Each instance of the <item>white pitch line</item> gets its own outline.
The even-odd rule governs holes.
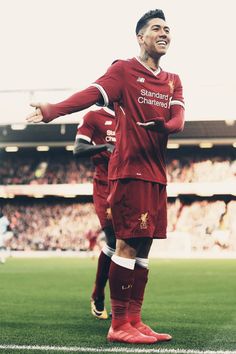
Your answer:
[[[90,352],[95,353],[148,353],[159,354],[236,354],[236,350],[234,351],[227,351],[219,350],[215,351],[209,350],[204,351],[200,350],[182,349],[146,349],[122,347],[104,348],[75,347],[45,346],[41,346],[37,345],[33,346],[23,345],[0,345],[0,350],[24,350],[53,351],[75,352],[82,353]]]

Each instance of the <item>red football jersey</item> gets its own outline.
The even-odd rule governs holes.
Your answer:
[[[110,109],[105,107],[105,108],[94,111],[90,111],[83,117],[82,122],[78,125],[76,139],[80,138],[85,140],[95,145],[99,145],[108,143],[114,145],[116,141],[115,134],[115,123],[116,125],[115,113]],[[108,165],[111,155],[108,151],[104,151],[91,157],[92,160],[95,166],[95,173],[94,178],[98,179],[102,181],[107,181],[108,177]]]
[[[162,133],[155,131],[148,131],[137,125],[137,122],[144,122],[157,117],[163,117],[167,122],[170,118],[170,107],[173,105],[180,105],[184,107],[184,102],[181,82],[178,75],[166,72],[159,69],[155,72],[146,66],[136,58],[126,60],[120,60],[113,64],[103,76],[92,85],[98,88],[102,95],[106,106],[110,102],[114,102],[115,112],[117,121],[116,130],[116,148],[110,160],[109,167],[109,178],[113,180],[124,178],[133,178],[166,184],[166,173],[165,152],[168,138],[167,134]]]

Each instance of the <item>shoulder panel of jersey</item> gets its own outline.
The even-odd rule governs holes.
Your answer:
[[[81,139],[85,140],[90,143],[93,142],[94,133],[95,134],[102,130],[101,129],[103,122],[108,119],[114,122],[115,118],[115,112],[109,108],[107,107],[103,107],[105,108],[102,108],[90,111],[84,116],[77,128],[77,132],[76,139]],[[112,126],[114,123],[111,122]]]
[[[128,60],[120,59],[116,59],[108,69],[104,75],[97,80],[95,80],[97,81],[90,86],[92,86],[96,87],[100,92],[102,96],[103,100],[103,106],[107,107],[108,106],[110,102],[114,102],[118,101],[118,97],[119,95],[120,89],[123,85],[123,77],[122,72],[123,73],[124,64],[128,62]]]
[[[94,131],[96,127],[97,114],[101,114],[102,109],[97,109],[99,110],[92,110],[85,114],[83,118],[81,120],[77,127],[77,130],[76,139],[81,139],[85,140],[90,143],[92,142],[92,139]]]

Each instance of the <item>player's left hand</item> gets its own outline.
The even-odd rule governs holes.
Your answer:
[[[137,122],[137,125],[145,129],[145,130],[158,131],[162,132],[165,126],[165,122],[164,118],[160,117],[156,118],[154,118],[145,122]]]
[[[40,103],[31,103],[30,106],[35,108],[35,110],[30,114],[26,117],[27,122],[32,123],[39,123],[43,121],[43,115],[41,109],[40,109],[42,104]]]
[[[107,150],[110,154],[111,153],[114,151],[115,147],[114,145],[110,144],[106,144]]]

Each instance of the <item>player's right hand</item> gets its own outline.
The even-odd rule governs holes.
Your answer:
[[[43,121],[43,117],[41,109],[42,104],[40,103],[31,103],[30,106],[35,108],[35,110],[30,114],[26,117],[27,122],[32,123],[39,123]]]

